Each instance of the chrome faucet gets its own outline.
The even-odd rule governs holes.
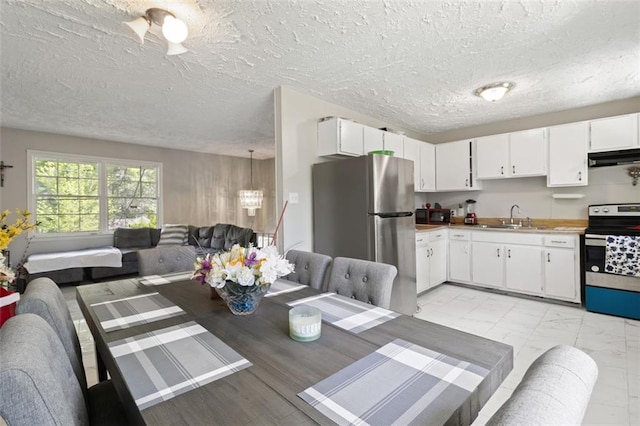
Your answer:
[[[517,214],[519,214],[521,213],[520,208],[517,204],[515,204],[511,207],[510,214],[510,224],[513,224],[513,209],[516,208],[518,209]]]

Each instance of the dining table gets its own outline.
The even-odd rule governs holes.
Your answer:
[[[448,327],[279,279],[251,315],[234,315],[222,299],[212,297],[211,287],[192,280],[185,273],[165,276],[141,277],[77,286],[76,298],[94,339],[99,369],[107,372],[132,424],[165,425],[227,424],[231,425],[290,424],[470,425],[483,407],[513,368],[513,347]],[[317,305],[322,311],[321,335],[316,341],[302,342],[290,338],[289,310],[302,304]]]

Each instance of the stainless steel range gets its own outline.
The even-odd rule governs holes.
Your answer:
[[[605,204],[589,206],[589,221],[585,236],[584,258],[585,262],[585,307],[589,311],[636,319],[640,319],[640,203],[631,203],[627,204]]]

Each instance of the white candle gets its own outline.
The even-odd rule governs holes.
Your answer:
[[[290,337],[297,341],[305,342],[317,340],[321,334],[321,311],[317,308],[303,305],[291,309],[289,313]]]

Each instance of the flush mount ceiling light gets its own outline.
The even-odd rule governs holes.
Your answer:
[[[490,102],[494,102],[499,100],[503,98],[503,96],[515,86],[513,83],[507,82],[500,82],[498,83],[493,83],[482,87],[475,90],[474,94]]]
[[[188,29],[185,23],[170,12],[166,10],[158,8],[151,8],[146,11],[144,15],[130,22],[124,22],[139,36],[142,45],[144,42],[144,38],[152,23],[154,23],[162,28],[162,33],[168,43],[167,55],[177,55],[189,51],[181,43],[188,37]]]
[[[248,216],[255,216],[255,210],[262,207],[263,194],[263,190],[253,190],[252,175],[252,157],[254,150],[249,149],[250,159],[251,181],[250,179],[251,186],[251,190],[240,190],[239,193],[240,203],[242,208],[246,208],[248,211]]]

